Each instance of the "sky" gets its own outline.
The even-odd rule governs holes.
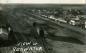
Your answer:
[[[31,4],[37,4],[35,3],[40,4],[53,4],[51,3],[58,4],[85,4],[85,0],[0,0],[0,3],[6,3],[4,4],[13,3],[18,3]]]

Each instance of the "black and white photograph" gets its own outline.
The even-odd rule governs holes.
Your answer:
[[[25,5],[25,3],[14,3],[16,2],[10,3],[9,1],[1,2],[4,0],[1,0],[0,7],[0,53],[86,53],[86,6],[84,2],[80,3],[76,3],[77,1],[73,4],[73,2],[71,3],[63,3],[59,4],[61,3],[56,3],[55,1],[51,3],[46,3],[49,1],[46,1],[42,3],[38,3],[32,2],[34,3],[27,4],[27,1]],[[63,2],[65,2],[64,0]],[[6,3],[7,2],[9,3]]]

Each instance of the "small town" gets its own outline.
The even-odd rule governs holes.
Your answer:
[[[71,5],[61,4],[63,5],[57,4],[39,4],[41,5],[37,4],[36,5],[34,4],[28,4],[30,5],[21,4],[17,5],[13,4],[1,4],[0,7],[0,53],[86,53],[86,15],[85,10],[86,12],[85,5],[75,5],[75,4],[73,5],[69,4]]]

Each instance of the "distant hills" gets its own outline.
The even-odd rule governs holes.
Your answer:
[[[28,7],[35,8],[33,7],[38,8],[56,8],[60,7],[67,8],[81,8],[85,7],[85,4],[0,4],[0,6],[5,6],[5,7],[9,6],[13,7],[12,6],[24,7]]]

